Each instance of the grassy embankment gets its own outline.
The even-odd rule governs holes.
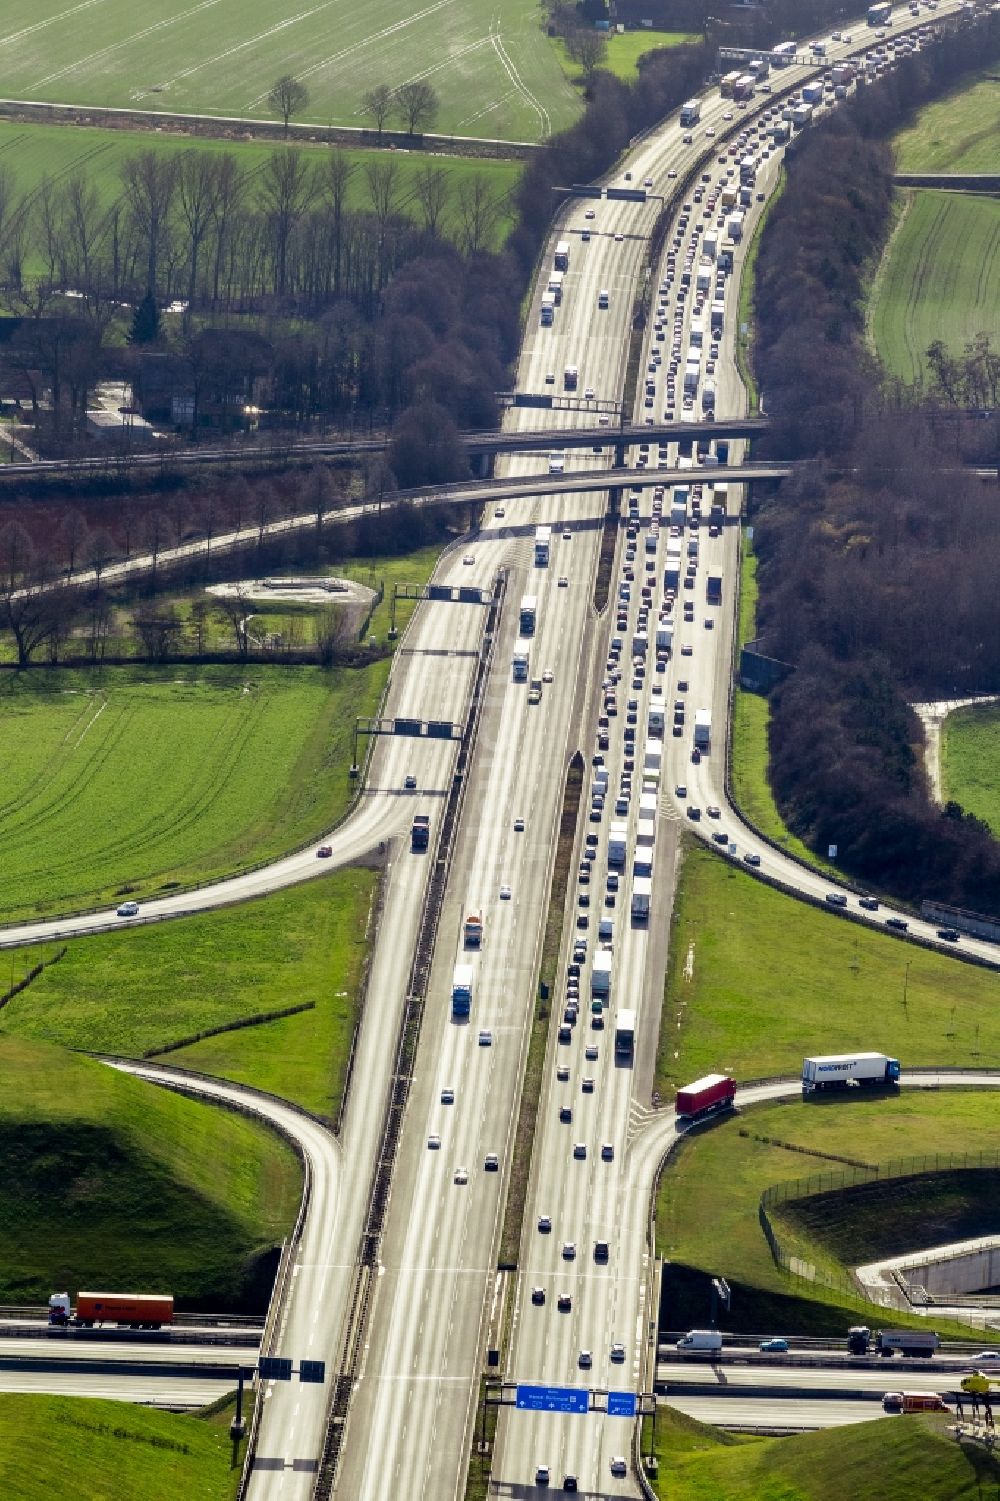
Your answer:
[[[64,958],[50,966],[0,1013],[3,1028],[19,1037],[133,1056],[166,1054],[163,1061],[265,1089],[333,1119],[341,1102],[350,1045],[357,1020],[377,877],[373,871],[351,868],[323,875],[322,879],[246,904],[142,929],[71,940]],[[48,945],[11,951],[9,975],[13,980],[50,953]],[[311,1002],[311,1009],[242,1027],[240,1021]],[[173,1044],[213,1028],[233,1028],[178,1048]],[[6,986],[8,976],[6,956],[0,968]]]
[[[956,711],[945,719],[941,739],[941,781],[944,800],[956,800],[964,809],[985,821],[1000,838],[1000,706],[993,705],[977,709],[969,708]]]
[[[28,673],[7,677],[0,703],[0,729],[5,749],[3,802],[4,858],[0,875],[0,912],[4,920],[111,902],[126,892],[142,899],[181,885],[239,871],[317,836],[341,818],[354,792],[349,776],[354,715],[374,712],[388,675],[387,658],[361,669],[182,666]]]
[[[1000,202],[993,198],[926,189],[913,191],[909,208],[890,241],[876,278],[869,310],[869,337],[887,371],[908,384],[918,383],[929,374],[925,351],[938,338],[954,354],[960,354],[966,343],[982,331],[996,333],[996,309],[1000,301]]]
[[[0,1143],[5,1169],[0,1186],[0,1302],[45,1302],[54,1288],[99,1287],[173,1292],[182,1308],[264,1312],[281,1240],[294,1222],[301,1186],[299,1165],[289,1146],[254,1122],[135,1080],[99,1063],[42,1043],[0,1033]]]
[[[675,1154],[664,1176],[657,1207],[658,1250],[673,1263],[667,1274],[672,1297],[667,1316],[669,1327],[697,1326],[708,1315],[708,1277],[724,1275],[734,1291],[726,1327],[756,1333],[783,1332],[843,1334],[859,1315],[849,1292],[847,1268],[889,1255],[986,1233],[996,1223],[997,1175],[960,1173],[883,1182],[874,1190],[855,1189],[774,1206],[768,1212],[784,1247],[842,1283],[842,1293],[778,1270],[758,1222],[758,1203],[763,1190],[818,1173],[841,1174],[840,1156],[875,1165],[920,1154],[996,1151],[996,1101],[992,1092],[903,1093],[897,1096],[754,1107],[686,1141]]]
[[[680,1083],[712,1070],[729,1070],[742,1079],[798,1071],[803,1054],[867,1047],[895,1055],[907,1066],[985,1066],[1000,1051],[1000,975],[844,921],[777,892],[701,846],[688,850],[674,918],[656,1085],[666,1099]]]
[[[64,1397],[5,1393],[0,1396],[0,1492],[7,1501],[81,1501],[129,1501],[141,1497],[145,1501],[229,1501],[236,1493],[245,1444],[235,1454],[227,1431],[234,1412],[233,1404],[214,1404],[202,1414],[181,1415],[99,1399],[78,1400]]]
[[[897,171],[907,173],[991,173],[997,170],[997,141],[1000,136],[1000,96],[992,70],[971,85],[964,83],[955,91],[938,99],[920,111],[914,123],[897,134],[894,141]]]
[[[805,1052],[874,1048],[899,1057],[904,1065],[974,1066],[993,1057],[1000,1042],[1000,977],[859,928],[783,896],[697,846],[686,857],[675,915],[655,1085],[668,1100],[676,1085],[710,1071],[725,1070],[742,1079],[798,1071]],[[821,1151],[870,1163],[930,1151],[951,1153],[995,1148],[995,1102],[991,1096],[904,1094],[897,1100],[842,1100],[806,1109],[800,1103],[756,1109],[740,1120],[718,1125],[683,1147],[664,1174],[658,1213],[661,1251],[677,1264],[678,1323],[705,1315],[701,1273],[724,1274],[741,1289],[732,1313],[737,1328],[843,1328],[844,1310],[824,1306],[824,1291],[778,1273],[757,1223],[757,1199],[766,1187],[840,1165],[808,1154]],[[811,1259],[821,1263],[829,1256],[813,1233],[797,1227],[809,1242]],[[806,1148],[803,1154],[755,1140],[771,1136]],[[927,1216],[935,1242],[950,1238]]]
[[[731,749],[731,782],[733,798],[746,817],[790,855],[814,867],[833,872],[833,867],[816,855],[786,827],[776,805],[768,777],[769,753],[768,739],[770,712],[767,697],[737,687],[734,691]],[[757,560],[749,537],[744,534],[739,605],[738,648],[756,638],[757,577]]]
[[[739,292],[735,315],[737,322],[735,348],[738,373],[746,390],[749,414],[758,412],[760,399],[753,371],[752,349],[754,338],[754,285],[756,261],[768,216],[784,189],[786,177],[782,171],[777,186],[762,209],[746,252],[739,284]],[[728,316],[734,316],[731,308]]]
[[[655,1451],[659,1460],[659,1479],[653,1484],[659,1495],[672,1501],[837,1501],[859,1496],[868,1501],[985,1501],[1000,1480],[1000,1461],[977,1445],[958,1445],[946,1430],[946,1419],[933,1415],[897,1417],[775,1439],[723,1433],[666,1407],[657,1414]],[[648,1423],[642,1445],[643,1454],[649,1453]]]

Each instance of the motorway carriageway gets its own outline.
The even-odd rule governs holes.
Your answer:
[[[596,554],[595,533],[582,529],[569,544],[557,539],[545,584],[536,590],[529,539],[499,531],[475,544],[476,568],[464,574],[452,550],[435,580],[487,584],[501,563],[514,569],[483,729],[491,728],[473,771],[480,825],[477,839],[462,839],[442,924],[418,1073],[393,1193],[382,1275],[358,1410],[349,1420],[347,1462],[368,1471],[341,1493],[377,1497],[404,1470],[411,1495],[438,1501],[460,1491],[483,1331],[481,1327],[503,1173],[483,1178],[482,1151],[497,1150],[506,1166],[558,807],[565,753],[575,742],[574,724],[591,724],[602,668],[588,602]],[[642,1313],[646,1194],[673,1129],[633,1108],[630,1073],[614,1068],[605,1034],[590,1145],[614,1138],[616,1163],[571,1164],[568,1147],[576,1128],[553,1135],[549,1115],[541,1121],[535,1155],[566,1188],[567,1227],[579,1243],[581,1264],[572,1282],[596,1291],[595,1303],[564,1323],[536,1324],[520,1375],[557,1371],[562,1382],[575,1378],[568,1351],[586,1338],[604,1362],[612,1330],[628,1348],[622,1385],[643,1384]],[[366,1019],[343,1139],[313,1176],[323,1201],[313,1206],[307,1228],[312,1251],[301,1250],[280,1353],[334,1353],[340,1316],[375,1144],[371,1101],[383,1099],[386,1061],[375,1056],[395,1029],[427,863],[400,851],[392,861],[382,943],[377,944]],[[643,242],[629,234],[619,252],[611,234],[636,206],[604,203],[590,264],[577,246],[573,267],[582,271],[556,354],[539,350],[537,330],[529,329],[521,364],[524,379],[580,351],[581,380],[616,389]],[[283,1454],[281,1478],[262,1472],[252,1494],[305,1497],[310,1483],[290,1462],[317,1455],[327,1393],[309,1405],[307,1388],[269,1383],[259,1454]],[[447,996],[462,912],[470,900],[487,909],[487,937],[475,1006],[474,1025],[493,1023],[495,1047],[479,1050],[471,1028],[453,1028],[447,1020]],[[398,712],[427,715],[453,695],[446,717],[460,719],[469,663],[430,656],[398,660],[392,676]],[[527,710],[507,683],[518,596],[530,584],[540,597],[538,663],[555,669],[539,710]],[[421,788],[446,786],[452,751],[393,741],[377,748],[372,769],[380,792],[394,791],[415,761]],[[423,652],[436,635],[444,650],[478,645],[473,606],[438,605],[418,610],[412,644]],[[593,1422],[579,1419],[572,1441],[565,1421],[532,1418],[553,1462],[570,1442],[579,1449],[583,1485],[608,1482]],[[520,1429],[508,1444],[503,1420],[496,1468],[505,1483],[531,1486],[539,1451]],[[621,944],[624,963],[613,983],[655,995],[661,957],[645,966],[642,934]],[[679,133],[673,122],[641,146],[634,165],[661,173],[678,154]],[[699,692],[728,684],[730,635],[719,630],[720,650],[698,650]],[[581,1275],[589,1257],[591,1201],[594,1213],[615,1235],[608,1275]],[[370,799],[390,806],[391,816],[373,819],[373,833],[401,831],[416,805],[393,795]],[[661,876],[677,812],[668,794],[657,841]],[[594,314],[597,287],[611,285],[615,312],[602,333]],[[511,521],[560,520],[559,507],[518,506]],[[426,1133],[448,1117],[449,1145],[435,1157],[426,1150]],[[445,1118],[438,1107],[441,1083],[457,1084],[461,1107]],[[571,514],[596,520],[602,508],[581,495]],[[508,875],[515,897],[506,909],[497,902],[497,883]],[[471,1179],[463,1196],[451,1178],[457,1164],[467,1165]],[[527,816],[532,839],[510,834],[516,814]],[[785,859],[780,867],[791,885],[809,876]],[[338,854],[349,858],[351,819],[342,828]],[[727,619],[731,619],[734,572],[727,569]],[[570,589],[556,592],[556,574],[569,572]],[[653,1010],[640,1004],[640,1028],[651,1025]],[[341,1149],[353,1167],[339,1185]],[[567,1230],[560,1224],[551,1238],[553,1252]],[[713,722],[721,746],[724,711]],[[721,781],[721,753],[709,758]]]

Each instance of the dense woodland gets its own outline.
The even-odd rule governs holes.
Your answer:
[[[986,829],[952,803],[942,811],[930,800],[918,752],[921,735],[910,702],[1000,689],[1000,519],[995,490],[961,471],[965,458],[997,459],[998,421],[960,415],[966,403],[995,402],[1000,379],[1000,355],[984,336],[960,359],[939,358],[936,388],[932,393],[905,392],[888,385],[865,347],[864,293],[892,223],[891,156],[883,141],[911,112],[1000,50],[1000,19],[994,16],[913,57],[801,140],[789,164],[788,186],[769,216],[756,266],[757,374],[774,424],[760,450],[817,462],[756,505],[754,543],[760,559],[759,625],[764,649],[797,669],[772,693],[771,760],[774,788],[788,824],[818,851],[835,842],[845,868],[907,898],[930,897],[1000,913],[1000,847]]]

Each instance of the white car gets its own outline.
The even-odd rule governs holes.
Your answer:
[[[734,117],[732,111],[725,112],[723,117],[725,121],[731,121]]]
[[[615,243],[622,243],[624,240],[624,234],[621,232],[616,232],[614,236]]]
[[[459,1186],[463,1186],[468,1184],[468,1170],[464,1167],[459,1167],[455,1169],[454,1179],[454,1183]]]
[[[585,388],[584,397],[586,401],[594,401],[596,396],[595,389],[589,386]]]
[[[133,917],[139,914],[139,904],[133,900],[122,903],[117,909],[117,915],[120,917]]]
[[[595,211],[592,209],[587,209],[585,213],[585,218],[591,221],[595,219]]]
[[[441,1138],[437,1135],[429,1135],[427,1144],[429,1149],[434,1150],[440,1149],[441,1143]]]
[[[711,139],[715,137],[716,133],[715,129],[710,127],[706,131],[706,137]]]
[[[567,576],[563,575],[558,578],[558,588],[564,588],[568,587],[568,580]]]
[[[551,668],[546,668],[543,673],[543,683],[550,684],[553,680],[553,672]]]
[[[506,884],[500,886],[499,894],[500,900],[507,901],[511,899],[511,887]]]
[[[495,508],[494,515],[494,519],[503,519],[505,516],[505,507],[501,505]]]
[[[474,565],[475,561],[475,556],[471,553],[466,553],[463,558],[463,564],[466,566]]]

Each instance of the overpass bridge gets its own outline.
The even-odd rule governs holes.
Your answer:
[[[234,443],[193,448],[122,452],[116,450],[93,456],[12,463],[0,466],[0,480],[49,475],[121,474],[124,465],[129,472],[219,465],[312,463],[319,459],[356,458],[383,453],[391,443],[387,434],[362,438],[313,439],[290,442]],[[748,438],[762,434],[770,426],[766,417],[746,417],[714,421],[633,423],[602,426],[589,422],[563,428],[553,427],[508,431],[465,432],[459,441],[471,460],[485,461],[499,454],[533,453],[556,449],[589,449],[615,447],[617,462],[624,463],[625,449],[643,443],[687,442],[700,440]],[[559,405],[550,397],[542,410],[561,412],[581,410],[580,406]]]

